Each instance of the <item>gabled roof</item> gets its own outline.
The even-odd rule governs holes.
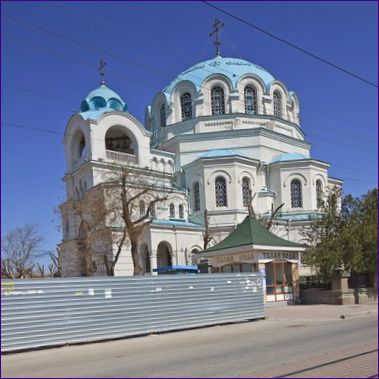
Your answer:
[[[216,245],[205,250],[205,252],[209,252],[216,251],[248,245],[257,245],[281,247],[298,247],[302,249],[303,245],[290,241],[286,240],[275,235],[266,229],[259,221],[252,217],[247,216],[244,221],[240,223],[234,231],[222,241]]]

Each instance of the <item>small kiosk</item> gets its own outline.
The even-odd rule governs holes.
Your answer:
[[[300,254],[305,251],[305,246],[279,237],[268,231],[254,216],[247,216],[242,223],[239,224],[233,232],[218,244],[207,249],[196,257],[202,262],[206,260],[212,273],[225,272],[255,272],[259,271],[265,276],[265,299],[267,303],[284,301],[289,302],[296,302],[299,300],[298,267],[300,260]]]

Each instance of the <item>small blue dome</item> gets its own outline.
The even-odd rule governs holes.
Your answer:
[[[163,91],[165,94],[170,94],[176,85],[180,82],[186,80],[190,81],[195,84],[198,91],[201,88],[202,84],[207,77],[216,74],[222,74],[229,78],[235,88],[237,83],[242,76],[248,74],[253,74],[262,79],[265,84],[267,91],[271,83],[271,82],[275,80],[273,76],[261,67],[242,59],[232,58],[224,58],[220,56],[216,56],[215,58],[196,64],[177,76]]]
[[[271,163],[287,161],[298,160],[310,159],[310,156],[307,156],[303,154],[297,153],[285,153],[277,155],[271,160],[270,164]]]
[[[85,119],[100,116],[103,112],[112,110],[127,111],[127,106],[118,94],[112,90],[108,88],[105,84],[101,84],[99,87],[89,93],[85,100],[81,103],[80,110],[81,110],[81,114]]]

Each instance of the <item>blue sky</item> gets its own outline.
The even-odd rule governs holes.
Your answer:
[[[156,93],[163,88],[178,74],[199,61],[214,57],[214,49],[208,36],[215,16],[226,24],[221,36],[223,56],[241,57],[263,67],[298,95],[303,129],[307,140],[313,144],[312,157],[332,163],[329,175],[344,179],[344,192],[360,195],[377,185],[377,156],[378,136],[377,89],[315,60],[198,2],[9,2],[5,1],[1,3],[2,14],[2,126],[1,130],[2,144],[2,234],[13,227],[37,221],[46,239],[44,245],[45,249],[54,249],[61,236],[57,228],[60,220],[54,209],[66,198],[62,180],[65,170],[65,160],[62,137],[68,118],[79,109],[80,103],[99,82],[97,68],[100,58],[106,59],[106,80],[109,87],[116,91],[128,105],[130,112],[142,122],[145,108]],[[329,60],[377,84],[378,60],[378,11],[376,2],[218,2],[217,5]],[[26,127],[52,130],[51,134],[7,126],[11,123]],[[55,33],[66,36],[59,39]],[[39,29],[24,23],[36,25]]]

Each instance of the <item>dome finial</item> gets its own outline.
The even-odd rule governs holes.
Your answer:
[[[105,78],[104,80],[105,72],[105,68],[106,62],[101,58],[98,69],[100,76],[100,83],[101,85],[105,85]]]
[[[215,35],[214,44],[216,48],[216,57],[221,55],[220,51],[220,47],[221,43],[218,39],[218,32],[222,29],[224,25],[221,21],[216,18],[214,21],[213,27],[213,31],[209,34],[209,37],[211,37],[214,35]]]

